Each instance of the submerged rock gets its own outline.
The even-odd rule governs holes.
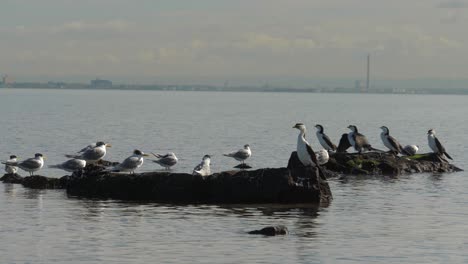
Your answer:
[[[269,226],[261,229],[248,232],[248,234],[258,234],[268,236],[285,235],[289,234],[289,232],[286,226],[282,225],[279,225],[275,226]]]

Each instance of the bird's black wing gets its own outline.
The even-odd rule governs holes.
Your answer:
[[[314,152],[309,144],[306,144],[306,147],[307,151],[315,165],[319,166],[318,165],[317,159],[315,153],[316,152]]]
[[[329,146],[333,149],[331,150],[336,150],[337,148],[337,146],[331,142],[330,138],[325,134],[323,134],[323,138],[324,140],[327,144]]]
[[[400,145],[397,140],[393,137],[389,135],[388,136],[389,142],[395,150],[399,153],[401,152],[401,148]]]
[[[445,154],[445,156],[451,160],[453,160],[453,158],[448,154],[443,146],[440,142],[436,136],[435,138],[435,142],[437,147],[439,151],[440,152],[438,153]]]
[[[344,133],[346,134],[343,134],[339,142],[338,149],[337,147],[337,152],[345,152],[351,145],[348,139],[348,134]]]
[[[437,148],[439,152],[440,153],[444,153],[445,151],[445,149],[438,139],[439,138],[435,137],[435,141]]]

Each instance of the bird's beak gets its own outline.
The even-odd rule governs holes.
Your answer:
[[[110,147],[109,148],[113,146],[110,144],[106,144],[106,147]]]
[[[46,156],[42,156],[42,157],[45,161],[47,158]]]
[[[146,154],[144,154],[141,156],[147,157],[151,156],[150,155],[145,153]]]
[[[296,125],[291,128],[297,128],[297,125]]]

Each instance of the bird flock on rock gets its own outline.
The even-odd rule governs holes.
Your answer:
[[[339,145],[335,145],[331,140],[324,132],[323,126],[319,124],[315,125],[317,140],[323,148],[315,153],[306,138],[306,126],[302,123],[297,123],[293,128],[300,130],[297,141],[297,155],[299,159],[304,166],[314,166],[326,164],[329,159],[329,152],[345,152],[351,146],[359,153],[366,151],[378,150],[372,147],[364,135],[358,132],[358,128],[354,125],[347,126],[352,131],[342,135]],[[89,145],[72,155],[65,155],[69,160],[59,164],[48,166],[52,168],[60,169],[70,172],[80,171],[84,169],[87,164],[95,164],[106,156],[107,150],[111,145],[100,141],[93,144]],[[9,159],[1,162],[5,165],[5,172],[8,174],[17,174],[18,168],[27,172],[32,175],[43,167],[45,157],[40,153],[36,153],[33,158],[30,158],[20,161],[17,156],[11,155]],[[390,136],[388,127],[381,126],[382,131],[380,136],[384,146],[388,148],[390,152],[396,155],[400,154],[408,156],[415,155],[419,149],[419,145],[408,145],[403,147],[394,137]],[[115,166],[106,169],[106,171],[135,173],[133,172],[144,164],[144,157],[151,156],[139,150],[134,150],[132,155],[131,155]],[[163,155],[159,154],[151,153],[156,159],[150,159],[167,170],[169,170],[178,163],[178,157],[172,152]],[[430,129],[427,134],[429,147],[442,158],[445,157],[452,159],[436,136],[434,130]],[[210,163],[211,165],[211,155],[204,155],[200,163],[195,166],[192,173],[194,175],[207,176],[211,174]],[[223,155],[234,159],[244,165],[246,160],[253,154],[248,143],[243,148]]]
[[[49,168],[61,169],[70,172],[80,171],[84,169],[87,164],[95,164],[105,157],[107,150],[112,145],[100,141],[93,144],[89,145],[72,155],[65,155],[69,160],[59,164],[53,165],[49,165]],[[1,162],[5,165],[5,172],[8,174],[17,174],[18,168],[27,172],[32,176],[37,171],[41,169],[44,165],[45,156],[40,153],[36,153],[34,157],[21,161],[15,155],[11,155],[10,159]],[[134,150],[132,154],[121,162],[114,166],[106,169],[106,171],[117,172],[125,172],[133,174],[135,170],[142,166],[144,162],[144,157],[151,156],[139,150]],[[158,164],[167,170],[169,170],[178,163],[178,159],[173,151],[163,155],[161,154],[151,153],[155,159],[151,159],[153,162]],[[193,170],[193,175],[207,176],[211,174],[210,164],[211,162],[211,155],[204,155],[201,162]],[[249,158],[252,153],[249,145],[247,143],[243,148],[223,155],[232,158],[245,164],[245,160]]]
[[[357,126],[353,125],[348,126],[351,132],[342,135],[339,145],[337,147],[324,132],[323,126],[319,124],[315,125],[316,129],[317,129],[316,134],[318,140],[323,149],[315,153],[305,137],[306,133],[306,126],[302,123],[298,123],[292,127],[297,129],[300,131],[298,136],[297,145],[297,155],[299,159],[304,166],[314,166],[321,165],[327,162],[329,157],[327,152],[345,152],[349,147],[353,147],[358,153],[362,153],[364,151],[382,151],[372,147],[365,136],[359,132]],[[390,153],[397,155],[399,154],[407,156],[415,155],[419,149],[419,145],[408,145],[404,147],[393,137],[389,133],[389,128],[385,126],[381,126],[382,131],[380,136],[384,146],[388,148]],[[435,130],[431,129],[427,132],[428,140],[428,144],[432,151],[442,158],[446,157],[452,160],[452,158],[446,151],[444,147],[435,135]]]

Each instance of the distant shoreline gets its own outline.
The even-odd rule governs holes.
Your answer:
[[[353,88],[344,88],[340,87],[334,88],[292,88],[270,87],[240,86],[242,87],[223,87],[203,85],[115,85],[108,87],[93,87],[89,85],[81,84],[67,84],[63,83],[51,85],[51,84],[39,84],[34,85],[31,83],[16,83],[5,86],[0,85],[0,89],[43,89],[70,90],[127,90],[150,91],[192,91],[201,92],[205,91],[212,92],[254,92],[277,93],[320,93],[353,94],[424,94],[447,95],[468,95],[468,88],[464,88],[414,89],[396,89],[392,88],[372,89],[366,92]]]

